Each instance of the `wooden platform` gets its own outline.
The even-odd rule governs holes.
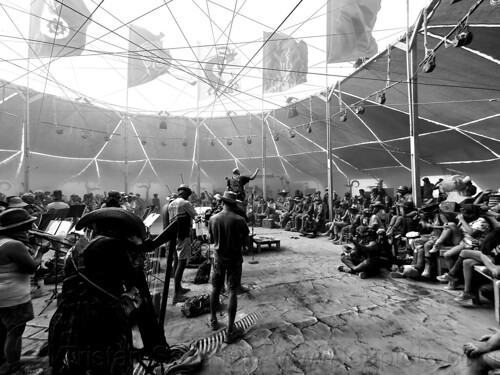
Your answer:
[[[268,245],[268,248],[271,248],[272,245],[275,245],[276,250],[280,251],[280,240],[278,239],[273,238],[269,237],[260,237],[254,236],[252,240],[253,244],[257,244],[257,253],[260,253],[262,245]]]

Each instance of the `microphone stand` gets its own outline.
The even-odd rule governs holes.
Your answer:
[[[254,192],[253,190],[251,195],[252,201],[252,210],[254,218],[253,217],[252,224],[252,231],[250,245],[252,255],[252,259],[247,262],[250,264],[258,264],[259,262],[255,259],[253,246],[254,230],[254,225],[256,217],[256,214],[254,210]]]

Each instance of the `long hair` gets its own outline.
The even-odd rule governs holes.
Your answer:
[[[481,247],[481,251],[482,253],[487,255],[491,253],[496,247],[500,245],[500,229],[495,229],[487,235],[484,239]]]

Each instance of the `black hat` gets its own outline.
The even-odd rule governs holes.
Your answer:
[[[5,211],[0,214],[0,231],[9,229],[17,227],[37,220],[37,218],[30,215],[25,209],[21,208],[13,208]]]
[[[76,230],[80,230],[94,223],[98,224],[101,223],[106,224],[112,222],[118,222],[122,227],[124,231],[126,231],[132,235],[136,235],[143,239],[146,239],[146,230],[143,221],[138,216],[133,213],[121,208],[110,207],[108,208],[104,208],[98,209],[87,214],[82,217],[75,226]]]
[[[238,203],[237,196],[237,194],[231,191],[225,191],[223,196],[219,198],[223,201],[223,202],[231,204],[235,204],[234,205]]]
[[[178,187],[177,191],[180,192],[183,190],[189,193],[187,194],[190,195],[192,194],[192,190],[190,189],[188,185],[184,184],[182,184]]]

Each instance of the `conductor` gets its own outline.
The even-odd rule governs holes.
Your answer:
[[[245,192],[244,187],[249,181],[254,180],[260,170],[258,167],[251,176],[241,175],[239,169],[235,168],[232,173],[233,173],[232,177],[227,180],[227,190],[236,193],[237,197],[235,198],[243,202],[245,199]]]

